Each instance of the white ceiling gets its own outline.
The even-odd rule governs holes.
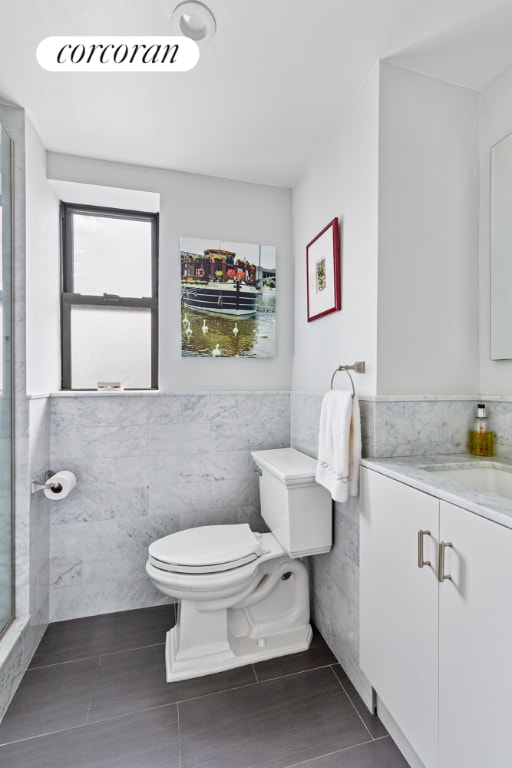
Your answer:
[[[170,14],[178,0],[0,0],[0,98],[25,107],[47,149],[71,154],[291,187],[347,104],[379,59],[388,58],[402,65],[479,90],[512,62],[512,0],[313,0],[308,4],[301,0],[206,0],[218,21],[215,39],[201,47],[200,63],[189,73],[142,74],[52,73],[40,69],[34,54],[41,39],[54,35],[171,35]]]

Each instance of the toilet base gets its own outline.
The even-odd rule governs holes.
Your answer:
[[[167,682],[183,680],[207,675],[261,661],[307,650],[310,645],[312,637],[312,627],[308,624],[299,628],[292,629],[279,635],[256,639],[251,637],[230,637],[229,647],[218,651],[191,658],[179,659],[179,627],[174,627],[167,632],[165,656],[166,662],[166,676]]]
[[[166,634],[166,673],[168,682],[207,675],[261,661],[307,650],[311,642],[312,630],[309,621],[309,595],[307,570],[303,562],[281,555],[261,564],[252,580],[233,606],[226,605],[226,601],[199,601],[183,600],[179,603],[177,624]]]

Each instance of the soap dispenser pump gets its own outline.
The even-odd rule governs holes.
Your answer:
[[[494,455],[494,432],[490,430],[486,411],[486,407],[484,403],[477,404],[477,414],[475,418],[473,426],[469,434],[469,453],[476,456],[489,457]]]

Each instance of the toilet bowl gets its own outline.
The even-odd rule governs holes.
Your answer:
[[[331,499],[328,493],[314,482],[315,460],[292,449],[278,449],[252,453],[258,467],[262,514],[272,532],[262,534],[253,532],[247,524],[203,526],[173,533],[150,544],[146,570],[156,587],[165,594],[178,600],[178,620],[166,637],[166,673],[168,682],[204,675],[307,649],[311,641],[312,631],[309,622],[309,597],[308,572],[300,557],[327,551],[331,545]]]

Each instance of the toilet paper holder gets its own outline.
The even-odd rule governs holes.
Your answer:
[[[47,470],[45,474],[45,482],[43,483],[35,481],[31,483],[31,494],[37,493],[38,491],[43,490],[50,488],[56,492],[60,492],[62,489],[62,485],[59,483],[52,483],[51,478],[57,473],[51,470]]]

